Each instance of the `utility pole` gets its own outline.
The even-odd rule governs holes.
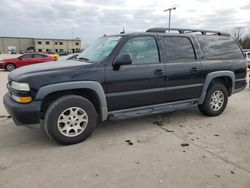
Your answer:
[[[72,41],[74,38],[74,27],[72,25]]]
[[[168,29],[169,27],[169,31],[170,33],[171,20],[171,12],[172,10],[176,10],[176,7],[172,7],[172,8],[165,9],[164,12],[167,12],[168,10],[169,14],[169,24]]]

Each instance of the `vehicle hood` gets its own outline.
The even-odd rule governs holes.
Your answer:
[[[25,78],[32,77],[36,78],[36,76],[42,75],[46,76],[47,75],[56,74],[64,72],[65,70],[70,71],[76,70],[80,67],[87,66],[91,64],[89,63],[76,61],[72,60],[73,61],[67,60],[69,61],[53,61],[45,63],[36,64],[22,67],[17,69],[13,71],[9,74],[9,79],[12,80],[17,81],[21,81]]]

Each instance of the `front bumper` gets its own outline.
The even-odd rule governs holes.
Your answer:
[[[16,125],[26,125],[39,124],[40,122],[40,111],[41,101],[32,101],[31,103],[23,104],[17,102],[12,99],[9,93],[8,93],[4,95],[3,102],[6,109],[13,119]]]
[[[5,69],[5,64],[4,63],[0,63],[0,69]]]

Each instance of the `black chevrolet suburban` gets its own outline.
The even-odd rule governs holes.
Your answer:
[[[98,121],[104,121],[110,119],[122,119],[178,110],[198,106],[201,112],[208,116],[216,116],[221,114],[226,107],[229,96],[244,89],[246,85],[247,66],[242,49],[236,41],[227,34],[217,31],[169,28],[151,28],[145,32],[105,36],[101,37],[87,49],[79,55],[78,60],[33,65],[18,69],[9,74],[7,87],[9,91],[4,97],[4,105],[16,124],[30,126],[40,125],[45,131],[49,138],[60,144],[74,144],[82,141],[91,135]]]

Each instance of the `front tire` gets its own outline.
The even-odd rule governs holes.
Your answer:
[[[96,126],[97,118],[97,114],[95,108],[91,102],[85,98],[80,96],[72,95],[67,95],[69,96],[64,96],[56,100],[51,104],[46,112],[45,116],[44,125],[43,125],[48,137],[54,141],[60,144],[65,145],[75,144],[83,141],[91,135]]]
[[[6,63],[5,69],[10,72],[14,70],[16,67],[13,63],[8,63],[7,65]]]
[[[223,84],[219,83],[213,83],[209,88],[205,99],[203,103],[204,104],[199,105],[199,110],[204,114],[208,116],[217,116],[221,114],[225,109],[227,105],[228,99],[228,92],[226,88]]]

